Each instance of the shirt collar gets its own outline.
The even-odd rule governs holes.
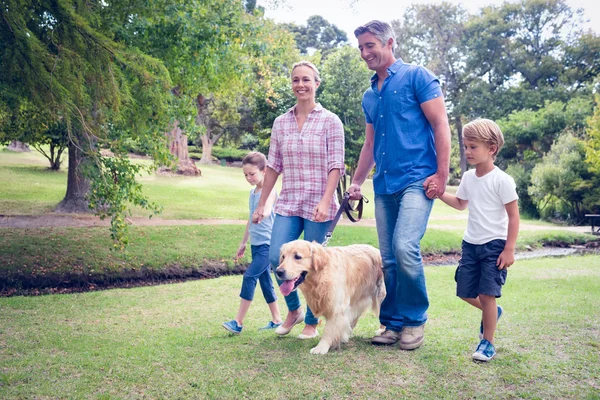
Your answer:
[[[314,112],[318,112],[322,110],[323,108],[321,104],[320,103],[316,103],[316,106],[312,109],[310,113]],[[287,113],[291,113],[293,114],[297,104],[295,104],[295,105],[288,109],[287,112]]]
[[[391,76],[395,74],[404,63],[402,59],[398,58],[393,64],[388,67],[387,71],[389,76]],[[372,84],[378,81],[378,76],[376,72],[371,78],[371,82]]]

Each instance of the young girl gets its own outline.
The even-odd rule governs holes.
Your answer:
[[[248,238],[250,240],[252,255],[252,261],[244,274],[240,297],[241,299],[239,310],[234,320],[223,323],[224,328],[234,334],[239,334],[243,328],[243,321],[253,299],[257,281],[259,281],[265,299],[271,311],[272,319],[268,324],[260,329],[274,329],[280,326],[282,322],[277,302],[277,298],[270,273],[271,269],[269,259],[269,246],[271,238],[271,232],[274,219],[273,205],[276,198],[276,191],[272,191],[267,200],[265,207],[265,218],[258,224],[253,224],[249,218],[244,235],[237,252],[236,258],[240,258],[244,255]],[[246,180],[255,187],[250,193],[249,203],[250,217],[254,213],[262,191],[267,161],[265,156],[258,152],[251,152],[242,160],[242,167]]]

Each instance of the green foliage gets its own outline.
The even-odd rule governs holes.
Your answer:
[[[592,177],[584,160],[585,154],[584,143],[570,134],[564,134],[553,144],[551,149],[533,169],[531,175],[531,184],[529,192],[542,216],[549,218],[558,216],[576,222],[583,220],[585,211],[583,205],[584,199],[593,188],[593,183],[598,177]]]
[[[361,103],[365,85],[367,85],[372,74],[368,69],[357,50],[349,46],[344,46],[332,52],[322,65],[322,90],[319,100],[325,108],[338,115],[344,125],[345,135],[345,161],[348,168],[351,176],[357,165],[361,149],[364,142],[365,121]]]
[[[88,195],[89,207],[96,210],[101,219],[112,217],[110,230],[114,248],[122,250],[128,243],[129,239],[127,234],[129,226],[125,216],[130,215],[127,204],[129,203],[150,211],[155,215],[161,213],[161,207],[151,202],[143,195],[141,184],[136,181],[136,176],[149,169],[142,164],[133,164],[126,155],[119,155],[115,157],[104,157],[98,154],[99,162],[91,164],[91,170],[87,174],[99,176],[100,179],[92,180],[90,190]]]
[[[284,27],[289,31],[294,34],[296,45],[301,54],[305,55],[317,50],[319,50],[325,59],[335,48],[348,44],[348,39],[346,33],[335,25],[329,22],[321,16],[317,15],[308,17],[306,25],[297,25],[293,23],[285,24]]]
[[[596,94],[595,99],[595,107],[593,115],[587,119],[587,126],[588,124],[587,132],[588,138],[586,150],[586,161],[589,165],[592,172],[596,173],[600,173],[600,95]]]
[[[230,162],[236,161],[240,161],[248,154],[248,150],[236,149],[237,148],[226,147],[214,146],[212,152],[213,156],[219,159],[224,159]]]
[[[535,203],[529,194],[528,189],[531,183],[531,170],[526,168],[520,164],[511,164],[506,169],[506,173],[510,175],[515,181],[517,194],[518,194],[519,198],[518,202],[520,211],[522,216],[525,215],[531,218],[535,218],[539,217],[539,213]]]

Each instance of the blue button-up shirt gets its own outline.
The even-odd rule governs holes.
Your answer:
[[[373,178],[374,190],[376,194],[393,194],[406,188],[409,184],[435,174],[437,170],[437,162],[433,130],[420,106],[423,103],[442,96],[439,80],[432,72],[423,67],[405,63],[400,58],[387,69],[388,75],[379,91],[377,73],[371,79],[371,86],[363,95],[362,105],[367,123],[372,124],[375,132],[374,145],[374,158],[376,165],[376,172]]]

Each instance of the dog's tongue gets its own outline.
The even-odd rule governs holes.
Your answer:
[[[293,280],[286,280],[285,282],[284,280],[280,286],[280,290],[283,296],[288,296],[294,289],[294,285],[295,281]]]

